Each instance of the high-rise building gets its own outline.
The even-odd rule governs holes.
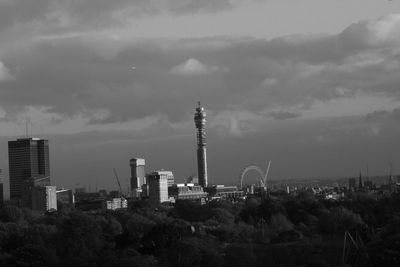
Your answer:
[[[154,204],[158,204],[169,201],[168,192],[168,179],[167,175],[164,174],[157,171],[150,174],[148,174],[147,178],[149,186],[149,199],[150,203]]]
[[[10,186],[10,196],[11,200],[20,200],[24,194],[23,190],[25,181],[32,179],[41,179],[43,185],[50,185],[50,175],[49,152],[49,145],[48,140],[44,140],[39,138],[22,138],[15,141],[9,141],[8,144],[9,168]]]
[[[206,135],[205,131],[206,119],[206,114],[204,109],[198,101],[198,106],[195,113],[194,118],[195,124],[197,131],[197,154],[198,176],[198,180],[200,185],[204,187],[208,187],[207,169],[206,146]]]
[[[131,176],[131,191],[133,191],[141,188],[143,184],[146,184],[145,163],[145,159],[139,158],[132,158],[131,160],[130,158]]]
[[[168,187],[170,187],[174,185],[174,176],[172,172],[173,171],[169,171],[161,170],[162,171],[157,171],[158,174],[162,176],[165,176],[167,179],[167,183]]]
[[[44,212],[49,211],[53,211],[57,210],[57,199],[56,186],[34,186],[31,191],[32,195],[32,209]]]

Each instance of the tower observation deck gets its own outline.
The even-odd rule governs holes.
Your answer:
[[[205,131],[206,119],[206,114],[203,107],[201,105],[199,101],[194,116],[194,120],[197,131],[197,154],[198,174],[198,178],[199,184],[203,187],[207,187],[208,185],[207,169],[206,148],[206,135]]]

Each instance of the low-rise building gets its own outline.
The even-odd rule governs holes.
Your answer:
[[[238,189],[237,186],[236,186],[235,186],[213,185],[215,186],[210,186],[203,189],[212,197],[218,197],[226,199],[232,199],[243,198],[245,195],[244,191]]]
[[[60,202],[64,204],[69,204],[73,205],[75,203],[75,199],[74,195],[72,191],[72,189],[59,189],[56,191],[57,201]]]
[[[103,208],[109,210],[126,209],[128,207],[128,203],[127,199],[123,198],[112,198],[111,200],[107,200],[103,202]]]
[[[204,192],[202,187],[200,185],[188,184],[177,184],[173,186],[168,188],[168,192],[170,197],[173,197],[177,200],[188,199],[197,199],[206,198],[208,195],[208,193]]]

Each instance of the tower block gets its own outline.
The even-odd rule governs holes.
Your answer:
[[[206,134],[205,130],[206,120],[206,114],[204,109],[198,101],[198,106],[195,111],[194,118],[195,125],[197,132],[197,155],[198,175],[198,179],[199,183],[203,188],[208,186],[207,168],[206,145]]]

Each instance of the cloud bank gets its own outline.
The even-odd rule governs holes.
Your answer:
[[[280,120],[285,118],[304,119],[317,104],[336,100],[341,102],[342,115],[353,116],[354,106],[361,97],[375,98],[390,107],[399,102],[400,38],[400,15],[392,14],[373,21],[362,21],[349,26],[337,35],[313,36],[289,36],[266,40],[261,39],[216,37],[192,39],[161,40],[104,39],[100,42],[92,36],[72,36],[65,39],[42,39],[31,44],[28,49],[22,49],[15,53],[8,53],[3,59],[0,68],[2,106],[7,114],[23,114],[27,106],[43,108],[66,119],[78,116],[87,117],[89,124],[102,124],[124,122],[152,116],[163,116],[173,123],[187,121],[195,104],[199,99],[215,114],[229,110],[243,110],[256,116],[263,116]],[[9,68],[16,70],[11,77]],[[114,47],[113,53],[109,54],[109,47]],[[95,115],[102,109],[101,116]]]

